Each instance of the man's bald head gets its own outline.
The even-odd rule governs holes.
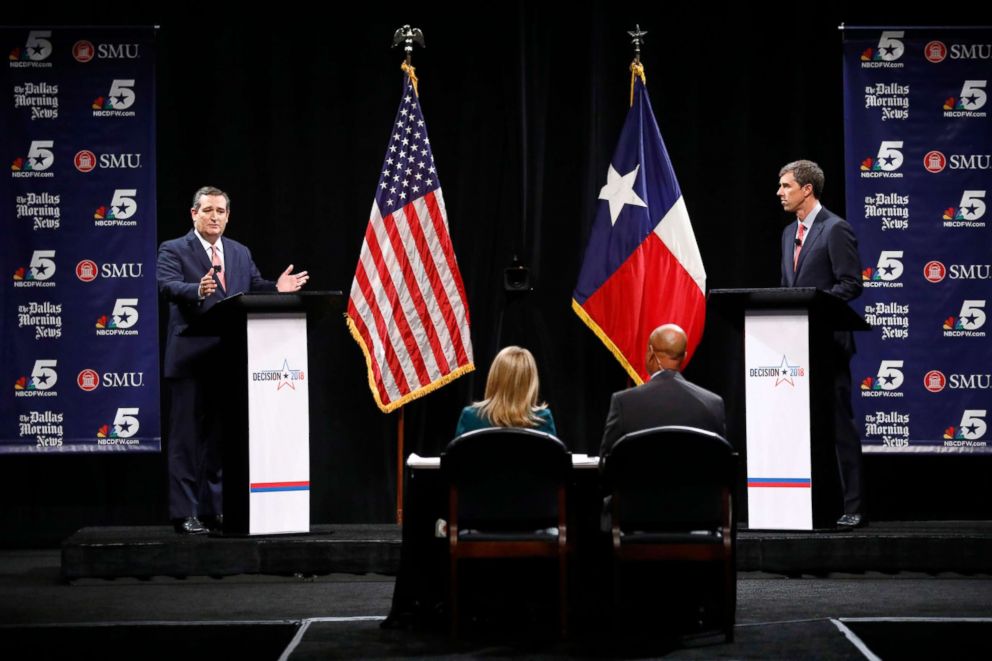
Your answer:
[[[675,324],[665,324],[655,329],[650,335],[647,349],[646,362],[647,371],[651,374],[663,369],[679,371],[685,358],[687,345],[687,336],[683,329]]]

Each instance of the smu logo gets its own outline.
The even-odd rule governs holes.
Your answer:
[[[99,277],[111,279],[130,278],[141,278],[143,270],[143,263],[105,263],[99,266],[92,260],[84,259],[77,264],[76,271],[77,278],[84,282],[92,282]]]
[[[936,393],[940,392],[945,388],[947,381],[946,376],[939,370],[930,370],[924,377],[924,386],[929,392]]]
[[[933,260],[924,265],[923,275],[926,280],[932,283],[939,283],[945,278],[947,270],[944,264],[937,260]]]
[[[105,388],[130,388],[143,386],[143,372],[119,372],[121,373],[109,372],[105,373],[101,376],[98,372],[92,369],[84,369],[77,375],[77,384],[82,390],[90,392],[101,386]]]

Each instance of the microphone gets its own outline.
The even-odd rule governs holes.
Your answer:
[[[802,246],[802,242],[799,238],[795,238],[794,241],[796,246],[800,247]],[[219,266],[218,266],[214,268],[219,270]]]
[[[212,266],[212,268],[215,274],[219,274],[222,270],[222,266],[221,264],[217,264]],[[798,238],[797,241],[798,243]]]

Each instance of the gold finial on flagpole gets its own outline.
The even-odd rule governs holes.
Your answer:
[[[422,47],[426,47],[422,31],[418,28],[412,28],[407,24],[398,29],[394,32],[393,43],[393,48],[404,43],[405,59],[400,68],[409,75],[415,91],[419,96],[418,85],[418,80],[415,74],[415,69],[412,64],[412,55],[414,42]]]
[[[635,24],[635,29],[627,32],[632,38],[631,42],[634,48],[634,58],[630,66],[631,74],[632,72],[631,81],[630,105],[633,106],[635,78],[639,77],[644,85],[646,85],[646,77],[643,65],[640,60],[641,46],[644,42],[644,38],[648,33],[640,29],[639,24]]]

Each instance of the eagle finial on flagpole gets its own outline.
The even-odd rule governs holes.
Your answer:
[[[415,92],[419,95],[417,78],[415,74],[415,69],[412,64],[412,54],[414,42],[418,44],[422,47],[426,47],[422,31],[418,28],[412,28],[407,24],[396,30],[393,37],[393,48],[404,43],[405,59],[400,68],[409,75],[412,84]]]
[[[631,42],[634,48],[634,58],[630,66],[631,74],[631,82],[630,105],[633,106],[634,99],[635,79],[640,77],[642,84],[646,86],[646,78],[643,65],[640,60],[641,46],[644,42],[644,37],[649,33],[640,29],[639,24],[635,24],[635,29],[627,32],[632,37]]]

